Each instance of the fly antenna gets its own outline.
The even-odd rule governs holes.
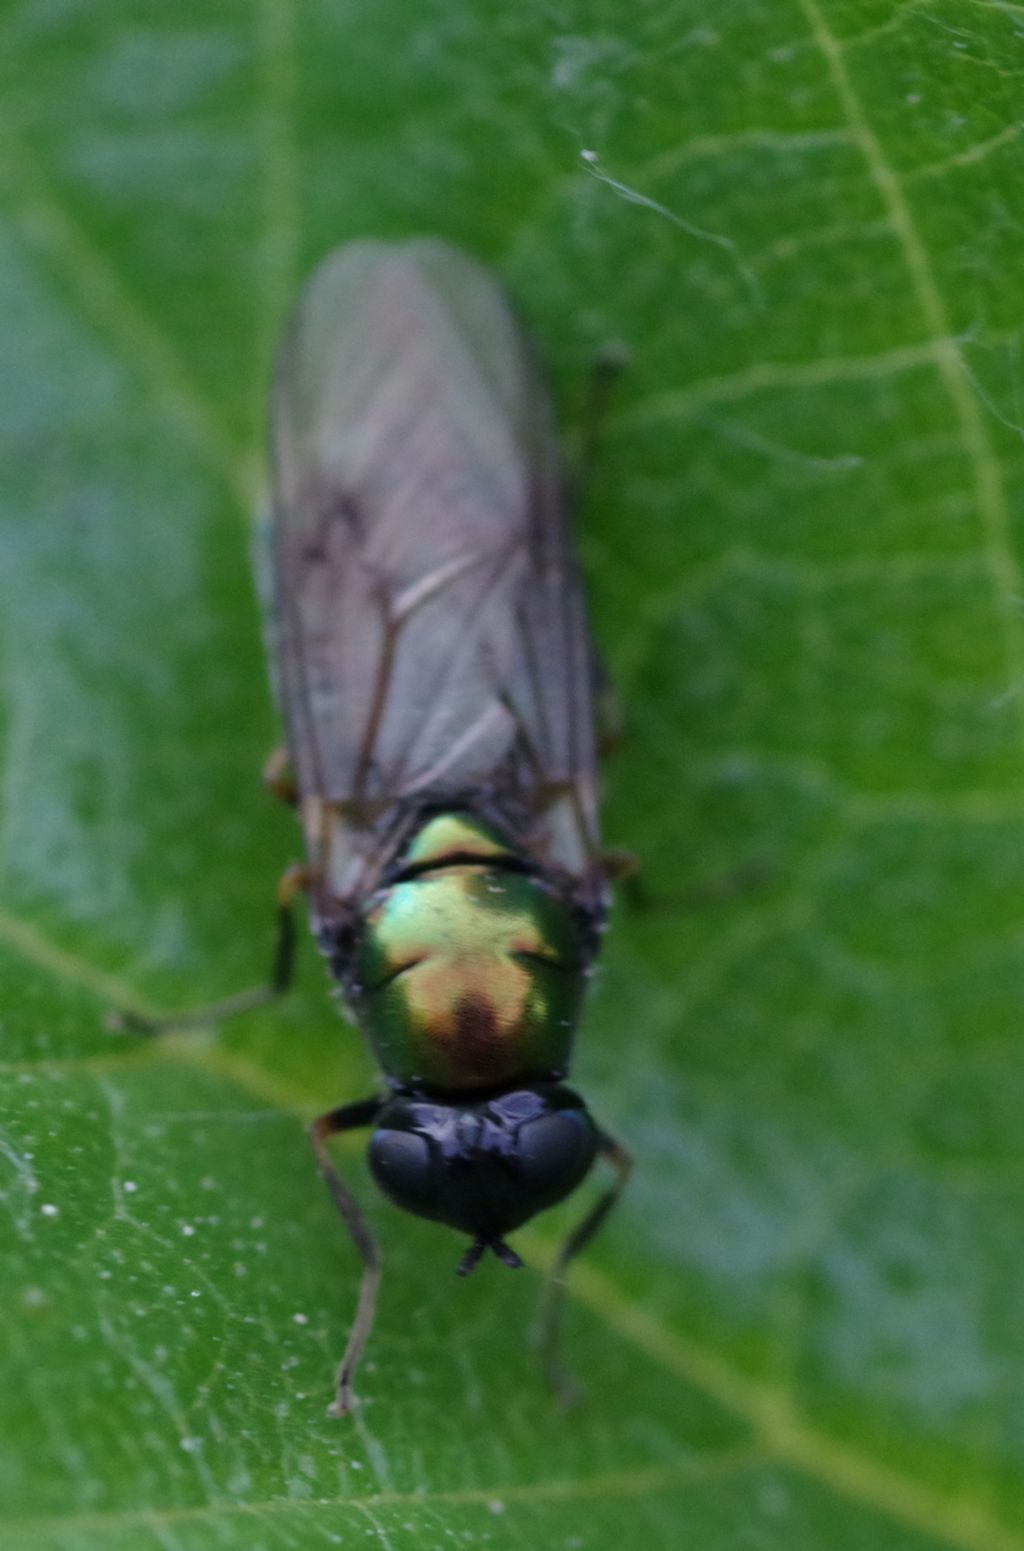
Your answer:
[[[475,1270],[486,1250],[490,1248],[497,1258],[511,1268],[521,1268],[523,1263],[518,1254],[503,1240],[499,1238],[489,1239],[479,1235],[465,1253],[457,1268],[456,1274],[461,1277],[468,1276]]]
[[[471,1274],[475,1269],[487,1247],[487,1241],[479,1236],[470,1246],[457,1267],[456,1274],[461,1277],[465,1277]]]

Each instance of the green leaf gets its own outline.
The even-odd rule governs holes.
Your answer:
[[[7,0],[0,77],[4,750],[2,977],[0,1543],[14,1551],[483,1547],[1024,1551],[1022,1115],[1024,632],[1021,577],[1024,9],[1008,0],[728,0],[378,2]],[[424,231],[466,243],[508,279],[550,360],[571,431],[595,348],[621,338],[631,352],[580,523],[594,609],[629,727],[608,775],[607,834],[641,854],[653,894],[705,896],[701,910],[617,911],[578,1049],[578,1084],[639,1159],[619,1216],[574,1273],[566,1347],[587,1395],[568,1417],[552,1407],[527,1345],[539,1278],[568,1210],[520,1236],[533,1270],[452,1282],[459,1243],[374,1198],[356,1145],[344,1157],[386,1246],[387,1278],[358,1417],[346,1426],[324,1415],[358,1272],[312,1164],[302,1122],[373,1087],[368,1057],[336,1016],[312,949],[289,1003],[213,1034],[134,1045],[103,1027],[110,1004],[184,1007],[259,980],[269,952],[274,880],[299,849],[295,824],[260,792],[258,765],[275,740],[248,556],[273,339],[302,275],[340,240]]]

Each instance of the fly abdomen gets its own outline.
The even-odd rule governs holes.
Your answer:
[[[561,1076],[568,1068],[572,1036],[585,986],[586,952],[574,911],[525,866],[496,831],[470,816],[454,813],[432,815],[408,846],[392,882],[378,891],[365,913],[353,964],[354,1009],[387,1075],[399,1085],[421,1084],[446,1091],[496,1087],[522,1077]]]

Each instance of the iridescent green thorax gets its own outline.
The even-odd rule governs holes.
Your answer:
[[[516,854],[496,828],[471,814],[455,812],[434,814],[415,835],[404,853],[405,867],[439,864],[453,857],[465,858],[470,856],[483,860],[501,858],[516,862]]]
[[[445,1090],[488,1088],[521,1078],[563,1074],[568,1066],[572,1036],[585,984],[586,957],[581,934],[569,907],[539,879],[521,870],[521,864],[497,832],[468,815],[446,814],[428,820],[404,855],[402,879],[376,893],[366,912],[354,969],[356,1009],[386,1073],[397,1081]]]

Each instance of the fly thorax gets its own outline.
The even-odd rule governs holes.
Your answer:
[[[377,893],[366,908],[353,968],[353,1005],[387,1075],[401,1083],[419,1083],[450,1091],[495,1086],[525,1075],[563,1074],[568,1068],[572,1035],[585,985],[584,945],[571,908],[534,876],[494,860],[460,860],[406,877]]]

